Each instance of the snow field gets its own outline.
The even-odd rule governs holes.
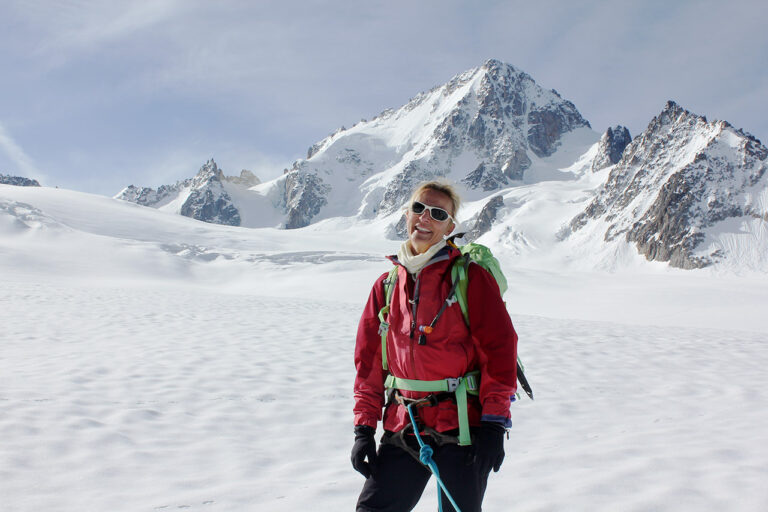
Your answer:
[[[521,337],[521,351],[537,392],[534,404],[523,400],[513,407],[512,443],[508,443],[508,460],[519,474],[508,484],[516,489],[502,497],[500,486],[489,488],[489,500],[498,495],[499,511],[503,502],[512,503],[515,510],[619,510],[626,511],[761,510],[768,502],[768,492],[764,487],[768,438],[763,427],[766,390],[764,335],[672,327],[623,326],[618,324],[522,317],[515,323]]]
[[[351,355],[355,316],[349,306],[303,302],[298,300],[230,296],[179,290],[95,289],[3,283],[2,302],[8,317],[4,331],[0,388],[0,432],[4,438],[0,459],[4,510],[147,510],[204,506],[225,510],[290,510],[308,505],[307,488],[313,488],[311,500],[346,481],[355,484],[346,455],[351,437]],[[34,322],[26,313],[29,307],[35,310]],[[350,487],[341,496],[354,493]]]
[[[224,294],[193,287],[104,286],[4,281],[0,290],[0,307],[4,312],[0,374],[0,492],[6,511],[61,510],[348,510],[352,508],[363,479],[350,468],[353,340],[361,305],[328,300]],[[502,472],[491,476],[485,510],[671,510],[760,510],[768,503],[765,420],[767,354],[762,334],[733,331],[637,326],[513,315],[536,399],[513,404],[513,427]],[[430,482],[417,512],[436,509],[434,482]]]
[[[381,255],[395,252],[398,243],[381,238],[382,226],[334,218],[300,230],[246,229],[212,225],[110,199],[70,191],[0,186],[0,507],[3,512],[204,510],[237,511],[352,510],[363,480],[351,467],[353,350],[357,322],[372,281],[389,266]],[[537,398],[512,404],[513,427],[502,472],[492,474],[484,509],[526,511],[761,511],[768,508],[768,436],[765,432],[768,359],[765,274],[745,268],[738,275],[725,269],[682,271],[648,263],[636,254],[616,254],[616,272],[595,272],[594,265],[606,257],[575,245],[550,245],[543,236],[530,238],[538,253],[491,242],[511,285],[505,299],[520,337],[520,351]],[[437,509],[433,481],[416,511]],[[568,193],[568,182],[551,186]],[[554,202],[554,196],[542,195],[539,202]],[[585,193],[575,182],[574,197]]]

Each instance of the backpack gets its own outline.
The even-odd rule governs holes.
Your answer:
[[[467,325],[469,326],[469,317],[467,299],[469,265],[474,262],[491,273],[498,285],[502,297],[507,288],[507,282],[499,263],[488,247],[477,243],[470,243],[460,247],[455,245],[452,238],[447,241],[450,246],[459,249],[463,256],[455,261],[451,270],[452,286],[440,310],[430,326],[423,326],[425,333],[429,333],[448,305],[454,301],[458,302]],[[458,379],[448,379],[436,381],[421,381],[396,378],[390,374],[386,380],[384,387],[427,392],[455,392],[459,409],[460,437],[460,445],[470,445],[466,407],[466,394],[479,394],[479,371],[473,371]],[[398,267],[394,266],[384,281],[385,293],[385,302],[378,315],[380,322],[379,332],[382,344],[382,365],[384,370],[388,371],[386,343],[388,328],[387,316],[390,310],[391,300],[397,281]],[[521,387],[532,400],[533,393],[525,375],[522,363],[518,356],[517,363],[517,379]]]

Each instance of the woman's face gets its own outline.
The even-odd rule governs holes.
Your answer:
[[[450,218],[442,222],[434,220],[431,216],[429,210],[425,209],[423,213],[419,215],[412,212],[409,203],[409,207],[406,213],[407,227],[410,245],[413,253],[420,254],[424,252],[432,246],[440,241],[455,228]],[[453,204],[448,196],[440,192],[430,189],[426,189],[421,192],[415,200],[429,206],[439,207],[454,215]]]

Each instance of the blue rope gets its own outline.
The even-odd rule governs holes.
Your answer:
[[[419,433],[419,431],[412,409],[413,404],[409,404],[407,408],[416,438],[420,447],[419,459],[434,475],[438,484],[437,494],[439,507],[439,512],[443,512],[441,494],[441,490],[445,493],[450,502],[453,506],[456,512],[461,512],[459,507],[446,487],[439,475],[438,467],[432,458],[433,452],[432,447],[424,443]]]

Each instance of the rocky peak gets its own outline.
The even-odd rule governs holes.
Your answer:
[[[620,125],[609,127],[599,141],[598,152],[592,164],[592,171],[595,172],[615,164],[619,162],[626,146],[631,142],[630,130]]]
[[[559,144],[560,136],[579,127],[590,127],[589,123],[583,118],[572,103],[564,99],[554,90],[546,91],[537,84],[531,76],[513,66],[491,58],[479,68],[474,74],[478,84],[459,104],[461,106],[476,103],[478,108],[469,129],[477,132],[481,124],[489,124],[496,128],[496,135],[500,135],[507,127],[509,132],[521,131],[524,138],[520,146],[525,149],[529,149],[538,157],[547,157],[555,152]],[[488,147],[487,141],[497,142],[491,137],[482,141],[475,136],[481,147]]]
[[[224,174],[218,167],[212,157],[200,169],[196,176],[192,179],[190,192],[180,209],[182,215],[206,222],[225,225],[240,226],[241,218],[239,212],[233,203],[232,199],[223,186]]]
[[[643,135],[647,136],[651,136],[670,129],[677,130],[707,125],[707,120],[705,116],[701,116],[691,112],[683,108],[673,101],[669,99],[660,113],[652,119]]]
[[[224,177],[223,171],[219,169],[215,161],[211,158],[201,167],[196,175],[192,180],[192,184],[193,188],[198,188],[212,181],[222,181]]]
[[[416,102],[433,102],[433,111],[438,109],[435,96],[439,96],[438,102],[452,97],[453,104],[431,135],[436,144],[428,158],[426,156],[403,167],[404,171],[412,175],[415,168],[421,169],[418,179],[449,175],[470,189],[485,192],[499,190],[522,180],[534,157],[543,158],[552,155],[558,148],[563,135],[578,128],[590,126],[571,103],[561,98],[557,92],[544,90],[528,75],[511,65],[490,59],[480,67],[456,76],[441,89],[434,90],[432,95],[419,95]],[[385,196],[390,200],[379,209],[386,212],[396,210],[407,197],[409,191],[404,188],[392,189],[400,183],[411,183],[412,179],[391,181]],[[462,154],[471,154],[478,161],[473,167],[457,168],[453,162]],[[445,163],[436,167],[432,162]]]

